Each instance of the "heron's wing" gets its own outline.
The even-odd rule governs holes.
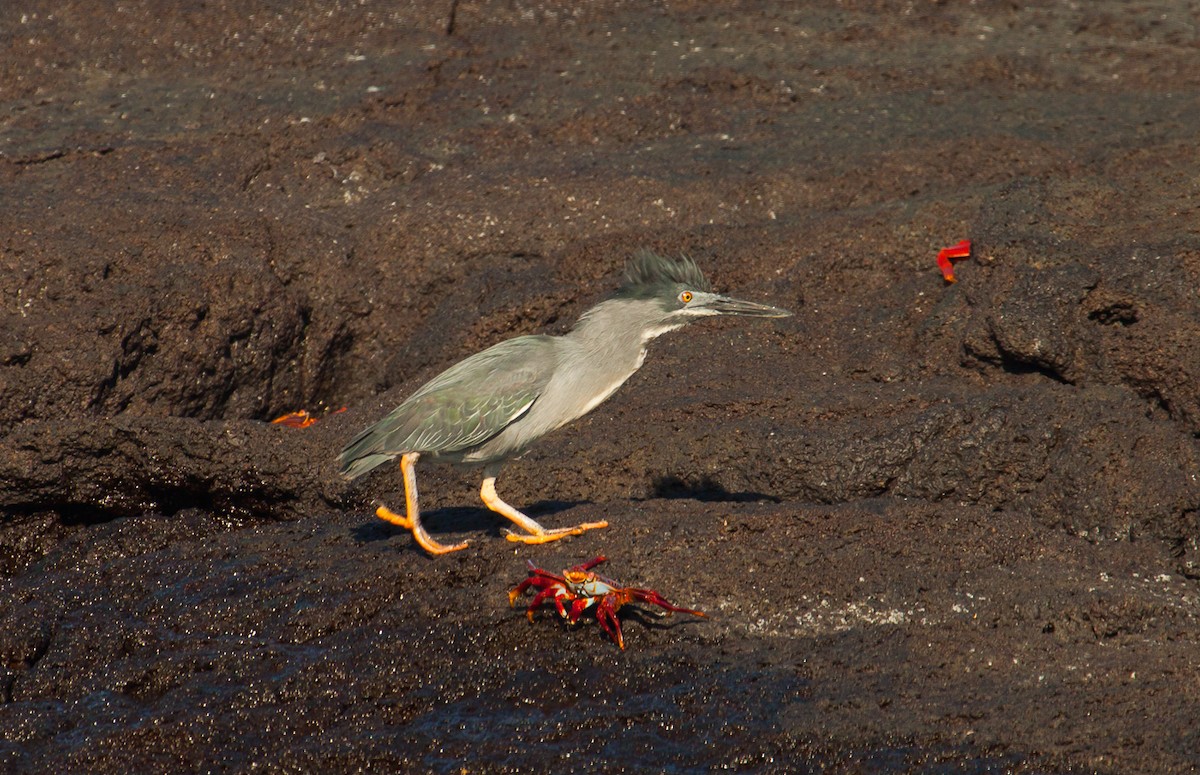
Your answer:
[[[484,443],[527,412],[543,391],[554,369],[554,339],[547,336],[525,336],[503,342],[468,358],[451,367],[427,383],[395,410],[359,435],[344,449],[340,457],[345,475],[353,477],[394,456],[409,452],[456,453]],[[354,462],[371,458],[369,468]]]

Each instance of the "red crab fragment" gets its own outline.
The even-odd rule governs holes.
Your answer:
[[[614,581],[589,570],[606,561],[607,557],[599,556],[589,561],[566,569],[559,575],[538,567],[528,560],[529,576],[509,592],[510,606],[515,606],[516,600],[527,590],[534,587],[537,591],[527,609],[527,616],[531,622],[538,607],[551,600],[560,615],[574,626],[585,610],[594,606],[597,621],[623,651],[624,647],[623,637],[617,613],[623,605],[634,602],[656,605],[666,610],[668,615],[676,611],[707,618],[707,614],[700,611],[675,606],[653,590],[620,586]]]
[[[280,424],[287,427],[300,428],[305,428],[317,422],[318,418],[314,417],[306,410],[301,410],[289,413],[281,416],[271,421],[272,424]],[[343,407],[329,414],[338,414],[347,411],[347,407]]]
[[[956,244],[940,250],[936,260],[946,282],[951,283],[957,282],[953,270],[952,260],[970,257],[971,249],[971,240],[962,240]]]

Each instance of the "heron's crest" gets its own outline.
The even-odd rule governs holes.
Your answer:
[[[682,285],[692,290],[707,292],[711,290],[711,285],[697,264],[690,257],[682,256],[677,260],[660,256],[648,250],[638,250],[627,266],[623,283],[617,295],[627,298],[648,298],[660,295],[665,291],[672,294],[675,286]]]

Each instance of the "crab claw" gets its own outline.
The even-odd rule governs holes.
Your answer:
[[[617,614],[619,606],[615,606],[611,597],[606,597],[597,608],[596,617],[599,624],[617,644],[621,650],[625,649],[623,634]]]

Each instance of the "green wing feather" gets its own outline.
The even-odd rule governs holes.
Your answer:
[[[427,383],[391,413],[361,433],[344,448],[340,456],[343,476],[352,479],[399,455],[410,452],[450,454],[464,451],[486,442],[528,411],[541,394],[554,368],[553,338],[546,336],[525,336],[503,342],[457,363]]]

